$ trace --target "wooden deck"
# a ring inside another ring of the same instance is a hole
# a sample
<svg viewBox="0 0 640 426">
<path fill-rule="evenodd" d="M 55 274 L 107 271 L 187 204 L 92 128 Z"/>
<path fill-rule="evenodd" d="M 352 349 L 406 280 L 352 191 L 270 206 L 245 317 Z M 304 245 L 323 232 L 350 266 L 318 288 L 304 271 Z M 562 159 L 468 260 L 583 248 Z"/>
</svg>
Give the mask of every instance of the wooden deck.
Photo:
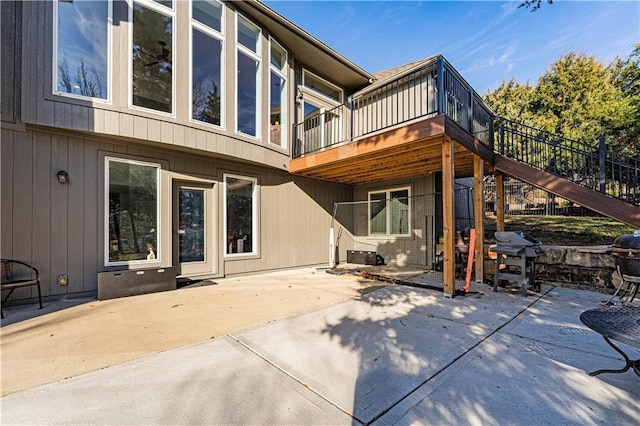
<svg viewBox="0 0 640 426">
<path fill-rule="evenodd" d="M 454 143 L 454 165 L 456 177 L 471 177 L 474 171 L 473 158 L 476 153 L 484 157 L 491 154 L 489 150 L 474 140 L 472 136 L 460 129 L 458 125 L 445 116 L 439 116 L 426 118 L 348 143 L 332 147 L 291 160 L 289 164 L 290 173 L 319 179 L 348 184 L 362 184 L 415 176 L 442 170 L 442 145 L 446 138 L 451 138 Z"/>
</svg>

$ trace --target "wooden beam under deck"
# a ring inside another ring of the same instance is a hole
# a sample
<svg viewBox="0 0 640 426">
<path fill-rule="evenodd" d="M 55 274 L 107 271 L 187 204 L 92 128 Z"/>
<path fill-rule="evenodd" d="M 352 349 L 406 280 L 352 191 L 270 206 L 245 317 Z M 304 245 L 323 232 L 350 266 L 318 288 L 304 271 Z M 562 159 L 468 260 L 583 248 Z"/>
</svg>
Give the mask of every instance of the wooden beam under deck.
<svg viewBox="0 0 640 426">
<path fill-rule="evenodd" d="M 484 196 L 484 187 L 483 183 L 484 177 L 484 162 L 482 158 L 476 155 L 474 158 L 474 220 L 476 237 L 475 242 L 475 274 L 476 282 L 482 282 L 484 275 L 484 219 L 485 215 Z"/>
<path fill-rule="evenodd" d="M 455 198 L 455 182 L 453 147 L 453 141 L 449 138 L 445 136 L 442 146 L 442 183 L 443 223 L 444 245 L 443 270 L 443 282 L 444 286 L 443 290 L 445 297 L 453 297 L 455 294 Z"/>
</svg>

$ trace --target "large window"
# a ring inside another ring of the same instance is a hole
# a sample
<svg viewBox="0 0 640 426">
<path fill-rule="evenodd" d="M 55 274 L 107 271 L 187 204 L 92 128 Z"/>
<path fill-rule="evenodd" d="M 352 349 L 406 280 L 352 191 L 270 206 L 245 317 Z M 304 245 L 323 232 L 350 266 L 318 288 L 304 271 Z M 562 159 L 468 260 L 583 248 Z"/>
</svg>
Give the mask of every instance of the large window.
<svg viewBox="0 0 640 426">
<path fill-rule="evenodd" d="M 222 20 L 223 6 L 216 0 L 197 0 L 192 2 L 192 94 L 192 106 L 191 115 L 194 120 L 219 126 L 223 123 L 222 114 L 222 69 L 223 47 Z"/>
<path fill-rule="evenodd" d="M 287 68 L 287 52 L 277 43 L 271 38 L 270 44 L 270 131 L 269 142 L 276 145 L 287 148 L 287 120 L 288 116 L 287 103 L 287 80 L 286 76 Z"/>
<path fill-rule="evenodd" d="M 158 228 L 160 223 L 159 204 L 160 187 L 159 182 L 160 166 L 156 164 L 106 157 L 106 197 L 105 204 L 108 221 L 108 227 L 106 235 L 107 253 L 106 264 L 120 264 L 132 262 L 154 262 L 160 259 Z"/>
<path fill-rule="evenodd" d="M 227 255 L 242 254 L 255 254 L 257 251 L 257 199 L 256 192 L 257 182 L 255 178 L 245 177 L 233 175 L 225 175 L 224 179 L 225 185 L 225 224 L 227 239 L 225 252 Z"/>
<path fill-rule="evenodd" d="M 173 2 L 165 1 L 158 2 L 138 0 L 133 3 L 132 16 L 132 105 L 161 112 L 172 113 L 174 91 L 172 63 L 174 43 L 173 33 L 174 21 L 174 13 L 171 7 Z"/>
<path fill-rule="evenodd" d="M 369 232 L 372 236 L 376 234 L 383 235 L 408 235 L 411 221 L 410 214 L 410 188 L 399 188 L 390 190 L 369 192 Z"/>
<path fill-rule="evenodd" d="M 260 29 L 242 17 L 237 15 L 237 78 L 236 82 L 237 104 L 236 119 L 237 117 L 237 131 L 255 137 L 259 137 L 259 91 L 260 59 Z"/>
<path fill-rule="evenodd" d="M 109 100 L 110 68 L 109 60 L 110 44 L 110 23 L 112 2 L 107 0 L 99 1 L 76 0 L 72 2 L 59 1 L 54 4 L 54 38 L 55 42 L 54 65 L 54 93 L 59 94 L 105 100 Z"/>
</svg>

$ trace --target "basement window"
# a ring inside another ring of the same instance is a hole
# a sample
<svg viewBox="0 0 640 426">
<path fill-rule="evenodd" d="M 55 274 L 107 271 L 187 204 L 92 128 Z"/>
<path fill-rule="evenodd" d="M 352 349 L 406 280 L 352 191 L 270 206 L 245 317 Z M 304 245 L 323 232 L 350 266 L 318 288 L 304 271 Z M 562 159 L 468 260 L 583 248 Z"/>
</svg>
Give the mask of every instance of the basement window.
<svg viewBox="0 0 640 426">
<path fill-rule="evenodd" d="M 369 192 L 369 235 L 383 235 L 408 236 L 411 222 L 410 211 L 410 187 Z"/>
</svg>

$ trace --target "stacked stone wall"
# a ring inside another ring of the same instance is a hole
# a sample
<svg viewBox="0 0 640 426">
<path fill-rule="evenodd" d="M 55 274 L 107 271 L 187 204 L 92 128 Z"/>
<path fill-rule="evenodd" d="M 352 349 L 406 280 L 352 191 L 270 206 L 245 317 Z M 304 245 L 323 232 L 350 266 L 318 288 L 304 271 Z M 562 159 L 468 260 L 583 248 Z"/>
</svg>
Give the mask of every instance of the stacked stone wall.
<svg viewBox="0 0 640 426">
<path fill-rule="evenodd" d="M 542 246 L 544 253 L 536 259 L 536 281 L 542 284 L 594 291 L 609 294 L 614 292 L 620 281 L 615 269 L 615 265 L 610 246 L 581 247 L 577 246 Z M 485 260 L 484 279 L 486 283 L 493 283 L 495 272 L 495 260 L 488 250 L 488 244 L 485 248 Z"/>
</svg>

